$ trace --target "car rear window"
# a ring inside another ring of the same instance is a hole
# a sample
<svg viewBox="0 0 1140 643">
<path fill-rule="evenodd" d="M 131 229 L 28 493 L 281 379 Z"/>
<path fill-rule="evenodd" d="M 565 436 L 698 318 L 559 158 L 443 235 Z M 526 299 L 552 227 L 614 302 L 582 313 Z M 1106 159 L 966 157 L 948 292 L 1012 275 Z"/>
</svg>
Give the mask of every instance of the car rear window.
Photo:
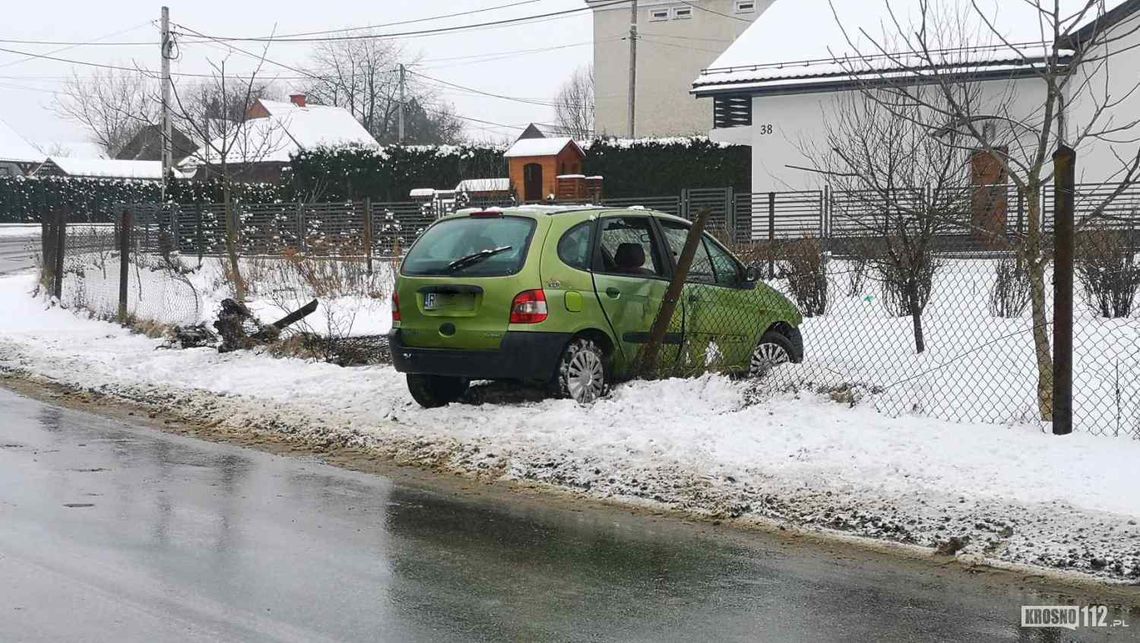
<svg viewBox="0 0 1140 643">
<path fill-rule="evenodd" d="M 536 224 L 532 218 L 504 216 L 500 217 L 469 217 L 444 220 L 426 230 L 409 251 L 402 266 L 403 274 L 410 276 L 426 276 L 449 275 L 472 277 L 504 276 L 515 274 L 522 269 Z"/>
</svg>

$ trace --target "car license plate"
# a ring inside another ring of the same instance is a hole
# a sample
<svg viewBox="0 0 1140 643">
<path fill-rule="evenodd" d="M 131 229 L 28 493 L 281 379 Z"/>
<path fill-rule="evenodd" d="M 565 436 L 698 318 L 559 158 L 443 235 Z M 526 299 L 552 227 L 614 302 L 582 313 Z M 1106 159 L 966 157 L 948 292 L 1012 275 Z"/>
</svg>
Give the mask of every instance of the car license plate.
<svg viewBox="0 0 1140 643">
<path fill-rule="evenodd" d="M 441 298 L 437 293 L 424 293 L 424 310 L 435 310 L 442 306 Z"/>
</svg>

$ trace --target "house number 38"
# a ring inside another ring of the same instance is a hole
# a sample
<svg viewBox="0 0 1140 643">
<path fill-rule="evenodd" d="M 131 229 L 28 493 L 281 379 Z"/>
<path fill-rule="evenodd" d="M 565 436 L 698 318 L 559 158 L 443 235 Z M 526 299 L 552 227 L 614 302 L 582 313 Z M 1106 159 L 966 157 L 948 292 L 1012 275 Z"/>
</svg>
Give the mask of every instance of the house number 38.
<svg viewBox="0 0 1140 643">
<path fill-rule="evenodd" d="M 773 134 L 773 125 L 769 123 L 759 124 L 759 135 L 769 135 Z"/>
</svg>

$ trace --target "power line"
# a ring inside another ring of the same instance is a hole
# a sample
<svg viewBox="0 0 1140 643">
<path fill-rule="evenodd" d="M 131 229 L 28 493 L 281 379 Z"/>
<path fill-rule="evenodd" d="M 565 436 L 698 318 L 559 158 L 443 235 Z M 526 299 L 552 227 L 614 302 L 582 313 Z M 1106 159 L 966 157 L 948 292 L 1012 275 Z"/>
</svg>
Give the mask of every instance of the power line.
<svg viewBox="0 0 1140 643">
<path fill-rule="evenodd" d="M 152 24 L 151 20 L 144 22 L 95 38 L 93 42 L 98 42 L 124 34 Z M 0 64 L 0 68 L 4 68 L 19 64 L 35 57 L 34 54 L 23 53 L 23 58 L 16 60 L 10 61 Z M 45 55 L 52 55 L 66 51 L 75 48 L 75 45 L 69 45 L 48 51 Z"/>
<path fill-rule="evenodd" d="M 449 82 L 419 72 L 408 70 L 413 75 L 435 83 L 455 89 L 490 97 L 527 104 L 551 107 L 555 106 L 552 102 L 535 99 L 531 99 L 509 96 L 485 91 Z"/>
<path fill-rule="evenodd" d="M 204 36 L 216 41 L 265 42 L 279 43 L 322 42 L 399 38 L 410 38 L 487 28 L 554 19 L 600 8 L 630 3 L 632 0 L 612 0 L 608 3 L 552 12 L 486 22 L 413 31 L 373 34 L 334 36 L 316 38 L 304 37 L 254 37 Z"/>
<path fill-rule="evenodd" d="M 539 2 L 541 0 L 522 0 L 515 2 L 478 9 L 415 19 L 353 27 L 287 34 L 281 34 L 268 38 L 275 40 L 282 38 L 296 38 L 341 33 L 418 23 L 477 14 Z"/>
</svg>

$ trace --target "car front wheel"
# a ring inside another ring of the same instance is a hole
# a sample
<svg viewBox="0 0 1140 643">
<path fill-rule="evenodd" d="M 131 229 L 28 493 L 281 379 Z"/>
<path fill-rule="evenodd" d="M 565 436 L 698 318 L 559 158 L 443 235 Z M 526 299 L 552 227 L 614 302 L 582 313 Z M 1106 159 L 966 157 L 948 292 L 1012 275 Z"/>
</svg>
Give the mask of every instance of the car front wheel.
<svg viewBox="0 0 1140 643">
<path fill-rule="evenodd" d="M 607 393 L 609 373 L 605 353 L 597 343 L 584 337 L 572 339 L 564 350 L 555 376 L 554 391 L 559 397 L 570 398 L 582 404 L 590 403 Z"/>
<path fill-rule="evenodd" d="M 441 407 L 456 401 L 467 391 L 469 383 L 466 378 L 432 375 L 408 374 L 406 378 L 408 389 L 414 400 L 424 408 L 432 408 Z"/>
<path fill-rule="evenodd" d="M 751 354 L 748 373 L 749 377 L 763 377 L 776 367 L 792 361 L 792 357 L 794 350 L 792 343 L 787 337 L 776 331 L 768 330 L 761 338 Z"/>
</svg>

